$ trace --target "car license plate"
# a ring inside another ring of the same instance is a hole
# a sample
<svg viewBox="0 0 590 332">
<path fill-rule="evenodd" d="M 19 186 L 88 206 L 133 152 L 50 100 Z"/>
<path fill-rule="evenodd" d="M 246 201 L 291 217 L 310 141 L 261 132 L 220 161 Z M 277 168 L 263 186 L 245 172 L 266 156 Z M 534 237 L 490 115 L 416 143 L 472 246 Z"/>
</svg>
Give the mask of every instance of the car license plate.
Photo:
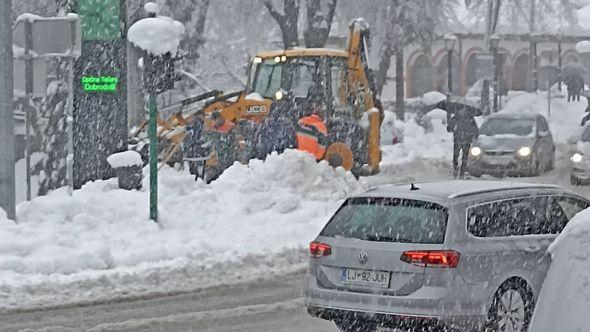
<svg viewBox="0 0 590 332">
<path fill-rule="evenodd" d="M 361 285 L 372 286 L 376 286 L 380 287 L 385 288 L 389 287 L 390 277 L 391 276 L 390 272 L 358 269 L 354 269 L 344 268 L 342 271 L 341 280 L 343 283 Z"/>
<path fill-rule="evenodd" d="M 485 161 L 490 165 L 497 166 L 504 166 L 508 165 L 512 160 L 513 162 L 513 158 L 509 157 L 497 157 L 493 158 L 490 158 Z"/>
</svg>

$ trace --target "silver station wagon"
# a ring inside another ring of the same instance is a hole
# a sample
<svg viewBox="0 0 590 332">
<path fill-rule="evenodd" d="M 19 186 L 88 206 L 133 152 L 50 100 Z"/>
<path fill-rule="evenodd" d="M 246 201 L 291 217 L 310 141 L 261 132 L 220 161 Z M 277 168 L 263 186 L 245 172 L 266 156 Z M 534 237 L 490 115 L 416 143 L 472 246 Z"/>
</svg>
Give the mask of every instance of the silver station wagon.
<svg viewBox="0 0 590 332">
<path fill-rule="evenodd" d="M 383 186 L 347 199 L 310 246 L 310 267 L 306 291 L 307 311 L 313 316 L 334 321 L 341 331 L 374 331 L 380 327 L 430 331 L 445 330 L 470 331 L 526 331 L 550 263 L 547 248 L 572 217 L 590 205 L 589 200 L 557 186 L 493 181 L 447 181 Z"/>
</svg>

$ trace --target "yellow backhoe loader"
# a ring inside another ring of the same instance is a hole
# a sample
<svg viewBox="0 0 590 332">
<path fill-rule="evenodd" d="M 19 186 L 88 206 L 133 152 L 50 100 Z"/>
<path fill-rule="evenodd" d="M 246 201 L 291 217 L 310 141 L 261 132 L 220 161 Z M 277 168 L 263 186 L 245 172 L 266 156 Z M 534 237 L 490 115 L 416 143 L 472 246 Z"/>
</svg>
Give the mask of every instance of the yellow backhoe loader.
<svg viewBox="0 0 590 332">
<path fill-rule="evenodd" d="M 247 85 L 244 91 L 228 94 L 214 91 L 182 101 L 163 110 L 160 114 L 170 113 L 168 120 L 159 119 L 160 159 L 165 163 L 183 160 L 202 165 L 193 169 L 208 182 L 216 178 L 227 167 L 237 160 L 245 162 L 256 155 L 252 150 L 264 143 L 257 140 L 266 139 L 256 134 L 256 128 L 263 124 L 270 112 L 287 112 L 295 116 L 301 112 L 292 111 L 308 107 L 310 93 L 321 96 L 326 109 L 321 118 L 326 119 L 329 135 L 328 145 L 324 158 L 334 166 L 342 166 L 356 175 L 378 173 L 381 156 L 379 135 L 383 112 L 375 95 L 368 63 L 367 44 L 369 32 L 368 25 L 362 19 L 351 21 L 347 50 L 320 48 L 295 48 L 279 51 L 260 52 L 251 60 L 247 73 Z M 232 138 L 224 142 L 226 148 L 223 152 L 219 147 L 212 146 L 206 138 L 211 128 L 210 114 L 217 111 L 223 118 L 236 124 Z M 194 123 L 199 114 L 205 123 L 194 138 L 187 130 L 187 124 Z M 199 144 L 200 156 L 190 155 L 188 146 Z M 139 128 L 135 135 L 140 135 L 144 128 Z M 206 147 L 204 155 L 200 146 Z M 292 122 L 297 123 L 296 117 Z"/>
</svg>

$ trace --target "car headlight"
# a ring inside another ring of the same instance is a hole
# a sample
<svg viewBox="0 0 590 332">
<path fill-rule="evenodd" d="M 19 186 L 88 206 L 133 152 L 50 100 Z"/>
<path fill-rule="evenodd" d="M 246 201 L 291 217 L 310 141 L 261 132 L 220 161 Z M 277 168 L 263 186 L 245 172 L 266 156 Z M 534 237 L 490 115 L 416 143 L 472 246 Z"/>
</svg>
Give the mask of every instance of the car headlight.
<svg viewBox="0 0 590 332">
<path fill-rule="evenodd" d="M 475 157 L 476 157 L 480 156 L 482 152 L 481 148 L 477 147 L 472 147 L 470 150 L 470 154 Z"/>
<path fill-rule="evenodd" d="M 579 153 L 575 153 L 570 159 L 572 162 L 577 163 L 581 162 L 583 159 L 583 155 Z"/>
<path fill-rule="evenodd" d="M 519 156 L 524 157 L 528 157 L 531 153 L 532 152 L 530 148 L 531 147 L 521 147 L 517 152 Z"/>
<path fill-rule="evenodd" d="M 282 99 L 284 98 L 284 94 L 283 91 L 280 90 L 275 93 L 275 98 L 277 101 Z"/>
</svg>

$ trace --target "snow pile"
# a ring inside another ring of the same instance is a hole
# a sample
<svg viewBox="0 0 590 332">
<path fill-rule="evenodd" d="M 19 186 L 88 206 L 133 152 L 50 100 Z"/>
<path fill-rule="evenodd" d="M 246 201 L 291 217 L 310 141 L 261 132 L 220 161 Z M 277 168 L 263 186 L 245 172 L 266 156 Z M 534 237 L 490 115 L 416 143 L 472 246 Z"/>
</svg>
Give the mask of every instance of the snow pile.
<svg viewBox="0 0 590 332">
<path fill-rule="evenodd" d="M 578 25 L 585 30 L 590 30 L 590 5 L 586 5 L 575 11 L 578 19 Z M 590 48 L 587 47 L 585 52 L 589 52 Z M 581 51 L 576 48 L 577 51 L 579 52 Z"/>
<path fill-rule="evenodd" d="M 228 169 L 217 181 L 208 186 L 194 181 L 192 175 L 165 168 L 160 172 L 159 205 L 160 216 L 159 225 L 148 220 L 149 194 L 145 191 L 128 191 L 118 189 L 116 179 L 89 183 L 69 197 L 66 188 L 21 204 L 17 208 L 18 224 L 4 220 L 0 222 L 0 307 L 17 306 L 22 303 L 14 303 L 14 286 L 25 292 L 36 292 L 30 286 L 39 283 L 61 283 L 68 278 L 95 280 L 123 271 L 135 274 L 135 271 L 167 266 L 173 261 L 181 259 L 195 266 L 210 267 L 225 262 L 239 263 L 251 255 L 281 256 L 282 252 L 306 247 L 308 242 L 316 236 L 345 196 L 363 191 L 363 186 L 349 173 L 341 169 L 334 170 L 324 162 L 318 164 L 313 156 L 297 151 L 287 151 L 281 155 L 271 155 L 264 161 L 252 161 L 249 166 L 237 164 Z M 148 188 L 146 175 L 144 188 Z M 51 289 L 51 285 L 47 285 L 42 289 Z"/>
<path fill-rule="evenodd" d="M 575 50 L 579 53 L 586 53 L 590 52 L 590 41 L 579 41 L 575 46 Z M 584 11 L 588 12 L 589 18 L 590 20 L 590 6 L 584 7 Z"/>
<path fill-rule="evenodd" d="M 253 92 L 249 94 L 244 98 L 247 100 L 259 101 L 260 102 L 264 101 L 264 99 L 260 94 L 256 92 Z"/>
<path fill-rule="evenodd" d="M 29 13 L 25 13 L 20 15 L 19 15 L 16 20 L 17 24 L 19 22 L 25 22 L 34 23 L 35 21 L 43 19 L 44 18 L 40 16 L 35 14 Z"/>
<path fill-rule="evenodd" d="M 446 95 L 440 92 L 436 91 L 426 92 L 422 97 L 422 103 L 425 105 L 433 105 L 438 103 L 444 100 L 446 100 Z"/>
<path fill-rule="evenodd" d="M 424 128 L 418 125 L 413 114 L 406 114 L 406 121 L 397 121 L 397 125 L 400 127 L 403 134 L 403 143 L 389 146 L 382 146 L 383 156 L 381 164 L 382 171 L 388 172 L 388 169 L 398 167 L 399 165 L 412 163 L 418 160 L 445 161 L 450 161 L 452 156 L 452 144 L 453 146 L 452 134 L 447 132 L 446 127 L 442 120 L 437 117 L 432 117 L 432 132 L 426 132 Z"/>
<path fill-rule="evenodd" d="M 396 120 L 396 115 L 392 112 L 385 109 L 383 115 L 384 115 L 382 123 L 380 130 L 380 141 L 382 146 L 390 145 L 399 143 L 403 142 L 403 132 L 402 127 L 397 125 L 403 123 Z"/>
<path fill-rule="evenodd" d="M 557 239 L 549 248 L 552 258 L 552 263 L 542 289 L 529 330 L 537 332 L 551 332 L 555 331 L 574 332 L 588 330 L 588 309 L 590 305 L 590 255 L 590 210 L 585 210 L 574 217 Z"/>
<path fill-rule="evenodd" d="M 138 21 L 129 28 L 128 35 L 129 41 L 139 48 L 144 50 L 155 56 L 160 56 L 167 53 L 170 53 L 175 56 L 185 31 L 183 24 L 170 18 L 162 16 L 147 18 Z"/>
<path fill-rule="evenodd" d="M 139 153 L 135 151 L 123 151 L 125 152 L 116 153 L 111 155 L 107 157 L 107 161 L 112 168 L 128 167 L 135 166 L 142 166 L 143 162 Z"/>
<path fill-rule="evenodd" d="M 157 4 L 153 2 L 147 2 L 144 6 L 144 10 L 149 14 L 157 14 L 159 10 L 159 8 Z"/>
</svg>

